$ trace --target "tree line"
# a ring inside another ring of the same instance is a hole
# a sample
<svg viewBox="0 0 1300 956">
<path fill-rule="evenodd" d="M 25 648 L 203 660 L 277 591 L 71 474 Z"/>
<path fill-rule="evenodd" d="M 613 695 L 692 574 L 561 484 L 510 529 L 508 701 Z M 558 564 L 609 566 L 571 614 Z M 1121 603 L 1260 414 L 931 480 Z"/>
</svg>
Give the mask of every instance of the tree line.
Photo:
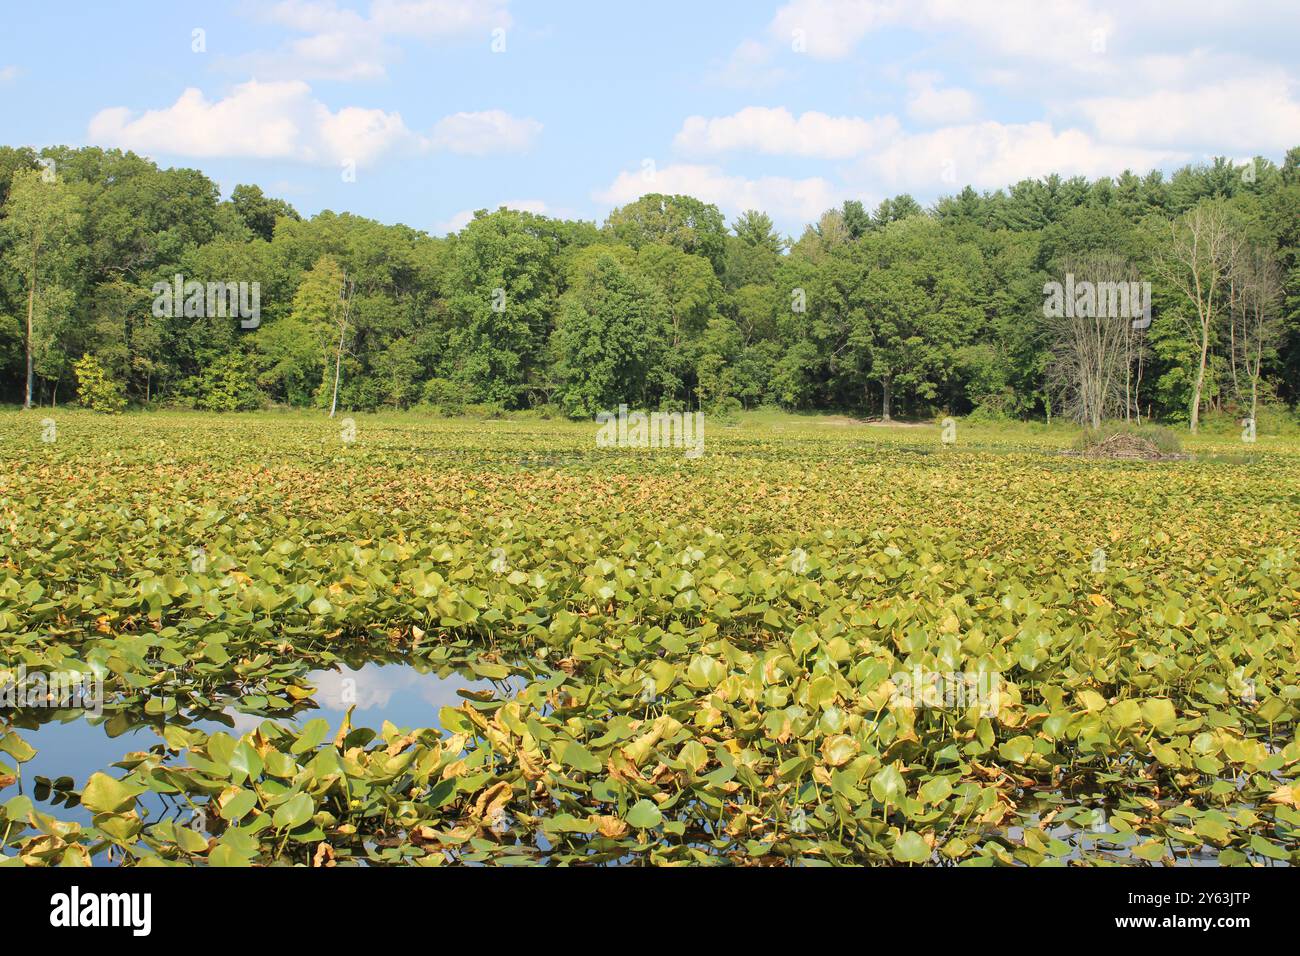
<svg viewBox="0 0 1300 956">
<path fill-rule="evenodd" d="M 478 212 L 461 231 L 445 237 L 329 210 L 308 219 L 255 186 L 239 185 L 223 201 L 217 184 L 194 169 L 164 169 L 132 153 L 96 148 L 0 148 L 0 400 L 46 407 L 73 400 L 109 411 L 131 406 L 240 410 L 275 404 L 350 410 L 426 407 L 448 414 L 530 408 L 583 418 L 618 407 L 716 411 L 767 405 L 879 415 L 973 414 L 994 418 L 1150 418 L 1195 424 L 1209 410 L 1251 416 L 1260 403 L 1294 405 L 1300 397 L 1300 147 L 1279 165 L 1261 157 L 1244 166 L 1222 159 L 1176 171 L 1091 180 L 1053 175 L 982 193 L 968 187 L 925 208 L 905 194 L 868 209 L 854 200 L 826 212 L 796 238 L 781 236 L 766 213 L 750 210 L 728 223 L 717 207 L 687 196 L 651 194 L 611 212 L 603 225 L 503 209 Z M 253 285 L 259 309 L 255 321 L 211 310 L 211 285 Z M 1147 293 L 1143 314 L 1110 315 L 1103 303 L 1131 287 Z M 1076 296 L 1063 308 L 1045 308 L 1045 291 L 1068 278 Z"/>
</svg>

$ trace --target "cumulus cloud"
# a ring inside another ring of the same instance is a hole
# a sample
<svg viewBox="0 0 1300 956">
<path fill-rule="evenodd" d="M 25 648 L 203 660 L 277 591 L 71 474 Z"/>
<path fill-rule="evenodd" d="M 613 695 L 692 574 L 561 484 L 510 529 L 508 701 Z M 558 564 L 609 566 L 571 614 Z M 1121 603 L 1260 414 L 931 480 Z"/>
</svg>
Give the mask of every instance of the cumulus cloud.
<svg viewBox="0 0 1300 956">
<path fill-rule="evenodd" d="M 1185 89 L 1156 89 L 1138 96 L 1109 96 L 1083 99 L 1078 105 L 1102 138 L 1119 143 L 1164 146 L 1175 144 L 1199 144 L 1215 150 L 1237 149 L 1251 153 L 1269 150 L 1284 150 L 1300 142 L 1300 103 L 1291 94 L 1291 84 L 1282 70 L 1264 70 L 1249 76 L 1228 76 Z"/>
<path fill-rule="evenodd" d="M 371 4 L 371 21 L 384 33 L 427 37 L 453 36 L 480 30 L 509 27 L 512 23 L 507 0 L 374 0 Z"/>
<path fill-rule="evenodd" d="M 357 30 L 366 23 L 366 18 L 354 10 L 339 7 L 333 0 L 280 0 L 261 8 L 260 15 L 263 19 L 296 31 L 313 33 Z"/>
<path fill-rule="evenodd" d="M 266 159 L 287 159 L 316 164 L 338 164 L 349 162 L 367 166 L 392 149 L 419 144 L 398 113 L 349 106 L 334 112 L 312 96 L 308 84 L 298 81 L 261 82 L 255 80 L 236 86 L 226 98 L 209 101 L 198 88 L 187 88 L 171 106 L 135 114 L 125 106 L 102 110 L 91 119 L 88 134 L 91 142 L 143 152 L 195 157 L 248 157 Z"/>
<path fill-rule="evenodd" d="M 983 189 L 1003 187 L 1026 178 L 1037 178 L 1052 173 L 1093 177 L 1118 174 L 1127 168 L 1141 171 L 1190 158 L 1185 152 L 1108 144 L 1079 129 L 1056 130 L 1047 122 L 1009 124 L 987 121 L 897 137 L 862 163 L 857 173 L 892 190 L 901 189 L 929 195 L 953 192 L 967 184 Z"/>
<path fill-rule="evenodd" d="M 907 99 L 907 111 L 911 118 L 928 125 L 937 125 L 963 122 L 973 118 L 977 111 L 978 101 L 970 91 L 956 87 L 939 87 L 940 77 L 933 73 L 917 73 L 908 77 L 909 93 Z"/>
<path fill-rule="evenodd" d="M 396 50 L 385 44 L 381 37 L 369 31 L 339 31 L 318 33 L 291 41 L 285 47 L 273 52 L 262 51 L 220 61 L 225 67 L 266 79 L 325 80 L 348 81 L 379 79 L 386 75 L 387 64 L 396 54 Z"/>
<path fill-rule="evenodd" d="M 909 190 L 924 198 L 954 192 L 967 184 L 987 190 L 1054 173 L 1095 177 L 1117 174 L 1128 168 L 1141 171 L 1192 159 L 1186 150 L 1105 140 L 1079 128 L 1055 128 L 1049 122 L 1005 123 L 993 121 L 953 124 L 922 132 L 902 131 L 893 117 L 865 119 L 807 114 L 797 119 L 785 111 L 753 108 L 714 121 L 696 117 L 686 122 L 676 142 L 681 149 L 702 153 L 733 151 L 855 160 L 841 171 L 852 190 L 836 187 L 825 179 L 749 178 L 725 174 L 716 166 L 675 165 L 661 170 L 652 179 L 627 171 L 597 198 L 619 205 L 647 192 L 684 192 L 712 201 L 727 209 L 764 208 L 784 219 L 812 219 L 835 203 L 837 193 L 878 194 Z"/>
<path fill-rule="evenodd" d="M 1052 60 L 1089 52 L 1097 36 L 1106 36 L 1114 31 L 1114 17 L 1086 0 L 1058 0 L 1049 4 L 1038 0 L 792 0 L 777 11 L 767 30 L 772 40 L 819 59 L 842 59 L 850 55 L 869 33 L 895 25 L 936 30 L 954 29 L 977 36 L 987 47 L 1001 54 Z"/>
<path fill-rule="evenodd" d="M 371 0 L 365 14 L 352 9 L 341 8 L 331 0 L 281 0 L 258 12 L 262 19 L 303 35 L 274 51 L 262 51 L 223 61 L 230 67 L 251 72 L 261 78 L 324 79 L 345 81 L 383 78 L 389 64 L 400 55 L 399 40 L 439 41 L 482 33 L 485 41 L 490 30 L 509 27 L 513 22 L 508 10 L 508 0 Z"/>
<path fill-rule="evenodd" d="M 674 164 L 648 173 L 642 170 L 623 172 L 606 188 L 593 193 L 596 200 L 611 206 L 619 206 L 635 200 L 648 193 L 685 194 L 719 206 L 725 212 L 733 215 L 748 209 L 763 209 L 782 221 L 811 222 L 829 207 L 837 204 L 836 188 L 823 177 L 799 179 L 771 176 L 752 179 L 727 173 L 717 166 Z"/>
<path fill-rule="evenodd" d="M 778 10 L 769 27 L 769 35 L 778 43 L 789 44 L 791 49 L 821 59 L 840 59 L 849 55 L 868 32 L 898 21 L 907 3 L 896 0 L 794 0 Z"/>
<path fill-rule="evenodd" d="M 695 115 L 687 119 L 675 139 L 675 146 L 689 154 L 710 155 L 740 150 L 772 155 L 783 155 L 835 159 L 847 158 L 869 151 L 898 131 L 898 121 L 891 116 L 868 119 L 853 117 L 834 117 L 813 110 L 796 117 L 784 108 L 749 107 L 729 116 L 710 118 Z"/>
<path fill-rule="evenodd" d="M 310 87 L 302 81 L 253 81 L 236 86 L 225 98 L 210 100 L 197 88 L 187 88 L 171 106 L 136 113 L 125 107 L 104 108 L 91 119 L 87 137 L 94 143 L 153 154 L 199 157 L 240 157 L 289 160 L 322 165 L 354 164 L 367 167 L 392 152 L 432 149 L 477 156 L 495 152 L 518 152 L 530 146 L 542 124 L 497 110 L 480 113 L 458 113 L 438 121 L 430 139 L 411 131 L 397 112 L 351 106 L 333 110 L 313 97 Z"/>
<path fill-rule="evenodd" d="M 1291 0 L 1254 0 L 1251 18 L 1243 17 L 1239 8 L 1213 0 L 1184 0 L 1173 19 L 1164 0 L 1130 0 L 1122 5 L 1092 0 L 788 0 L 768 24 L 766 51 L 797 48 L 814 59 L 837 60 L 850 57 L 869 36 L 891 27 L 923 32 L 928 41 L 958 43 L 963 62 L 993 82 L 1026 90 L 1041 90 L 1044 85 L 1103 83 L 1124 92 L 1141 92 L 1150 81 L 1162 87 L 1205 81 L 1210 57 L 1202 47 L 1210 37 L 1220 61 L 1235 50 L 1237 63 L 1258 66 L 1259 44 L 1253 34 L 1288 35 L 1300 29 L 1300 7 Z M 1275 63 L 1290 68 L 1290 58 Z"/>
<path fill-rule="evenodd" d="M 738 46 L 720 68 L 713 71 L 708 77 L 712 82 L 727 87 L 741 89 L 757 89 L 770 88 L 786 81 L 789 76 L 788 71 L 772 64 L 772 49 L 758 40 L 746 39 Z"/>
<path fill-rule="evenodd" d="M 462 112 L 445 117 L 437 123 L 433 130 L 432 145 L 436 148 L 463 155 L 480 156 L 496 153 L 516 153 L 525 151 L 531 147 L 543 128 L 541 123 L 532 119 L 514 117 L 500 109 L 481 112 Z"/>
<path fill-rule="evenodd" d="M 1174 165 L 1226 150 L 1240 156 L 1282 151 L 1300 141 L 1300 92 L 1293 63 L 1277 58 L 1284 45 L 1256 43 L 1258 30 L 1300 30 L 1300 7 L 1277 0 L 1261 0 L 1254 27 L 1231 8 L 1208 0 L 1189 0 L 1174 20 L 1156 0 L 1132 0 L 1122 5 L 1083 0 L 786 0 L 770 19 L 765 36 L 744 42 L 732 59 L 771 70 L 802 62 L 811 77 L 816 63 L 860 56 L 887 80 L 904 82 L 894 113 L 906 118 L 904 130 L 890 113 L 872 118 L 789 112 L 755 106 L 718 118 L 692 117 L 681 127 L 675 143 L 683 153 L 703 157 L 731 152 L 854 160 L 853 166 L 839 171 L 845 183 L 873 193 L 906 189 L 929 198 L 968 184 L 988 189 L 1053 172 L 1093 177 Z M 888 61 L 862 46 L 887 30 L 912 30 L 928 41 L 923 55 Z M 991 87 L 1015 92 L 1018 115 L 976 122 L 1001 104 L 991 93 L 982 98 L 974 90 Z M 923 66 L 925 55 L 950 67 L 959 49 L 967 83 L 955 84 Z M 1038 101 L 1041 117 L 1023 117 L 1023 106 Z"/>
</svg>

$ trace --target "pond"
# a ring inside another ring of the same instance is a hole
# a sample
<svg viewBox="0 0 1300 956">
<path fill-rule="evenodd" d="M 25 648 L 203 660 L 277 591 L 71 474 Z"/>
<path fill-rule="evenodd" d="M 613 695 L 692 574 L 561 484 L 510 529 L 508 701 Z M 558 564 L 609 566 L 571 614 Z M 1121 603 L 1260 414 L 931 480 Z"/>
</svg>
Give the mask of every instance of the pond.
<svg viewBox="0 0 1300 956">
<path fill-rule="evenodd" d="M 321 717 L 337 728 L 351 706 L 354 725 L 378 728 L 386 721 L 403 728 L 437 727 L 439 709 L 464 703 L 461 692 L 510 696 L 522 686 L 521 678 L 493 682 L 455 671 L 441 674 L 410 663 L 368 662 L 356 666 L 312 671 L 306 679 L 316 692 L 295 714 L 275 718 L 278 725 L 299 726 L 307 720 Z M 21 712 L 22 737 L 38 751 L 33 758 L 22 765 L 17 790 L 33 799 L 39 811 L 55 813 L 59 818 L 89 825 L 92 816 L 83 806 L 66 807 L 67 792 L 78 789 L 97 771 L 112 772 L 112 766 L 130 753 L 147 751 L 164 743 L 156 726 L 142 721 L 112 736 L 104 719 L 80 711 L 27 709 Z M 230 703 L 217 717 L 195 718 L 187 725 L 211 734 L 221 730 L 236 736 L 251 732 L 269 718 L 244 712 L 238 703 Z M 161 794 L 147 793 L 139 798 L 141 812 L 151 822 L 171 816 L 184 820 L 192 816 L 187 806 Z M 110 862 L 103 857 L 95 858 L 102 865 Z M 36 729 L 26 728 L 34 718 Z"/>
</svg>

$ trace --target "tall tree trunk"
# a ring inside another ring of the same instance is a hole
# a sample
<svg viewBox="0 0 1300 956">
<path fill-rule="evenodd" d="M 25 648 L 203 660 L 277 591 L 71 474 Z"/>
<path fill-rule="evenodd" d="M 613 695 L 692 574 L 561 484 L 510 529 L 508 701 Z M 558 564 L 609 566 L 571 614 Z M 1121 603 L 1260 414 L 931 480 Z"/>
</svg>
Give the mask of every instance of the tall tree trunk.
<svg viewBox="0 0 1300 956">
<path fill-rule="evenodd" d="M 1143 352 L 1139 346 L 1137 365 L 1137 373 L 1134 388 L 1134 394 L 1133 398 L 1136 414 L 1137 424 L 1141 425 L 1142 419 L 1140 405 L 1140 393 L 1143 374 Z"/>
<path fill-rule="evenodd" d="M 1256 353 L 1254 367 L 1251 371 L 1251 418 L 1257 429 L 1258 427 L 1257 414 L 1258 386 L 1262 373 L 1262 355 L 1264 334 L 1262 331 L 1256 339 Z"/>
<path fill-rule="evenodd" d="M 353 286 L 349 284 L 345 272 L 343 293 L 344 299 L 342 320 L 340 326 L 340 337 L 336 357 L 336 364 L 332 398 L 329 418 L 334 418 L 336 412 L 339 383 L 341 371 L 341 357 L 344 346 L 347 326 L 349 318 Z"/>
<path fill-rule="evenodd" d="M 1193 434 L 1198 432 L 1199 424 L 1199 413 L 1206 369 L 1209 342 L 1208 329 L 1203 333 L 1199 363 L 1190 410 L 1190 430 Z"/>
<path fill-rule="evenodd" d="M 1205 384 L 1205 351 L 1204 346 L 1201 350 L 1201 362 L 1200 367 L 1196 369 L 1196 384 L 1192 389 L 1192 405 L 1191 409 L 1192 423 L 1192 435 L 1199 431 L 1201 422 L 1201 391 Z"/>
<path fill-rule="evenodd" d="M 1131 385 L 1132 374 L 1131 361 L 1131 356 L 1126 353 L 1125 372 L 1125 385 L 1124 389 L 1125 395 L 1125 421 L 1130 423 L 1132 408 Z"/>
<path fill-rule="evenodd" d="M 892 394 L 890 377 L 886 376 L 882 382 L 883 397 L 882 400 L 882 420 L 887 423 L 892 421 L 891 413 L 892 409 Z"/>
<path fill-rule="evenodd" d="M 24 409 L 29 410 L 32 406 L 34 377 L 33 332 L 34 305 L 36 276 L 36 256 L 33 250 L 32 270 L 29 281 L 29 292 L 26 322 L 26 341 L 25 346 L 26 368 L 26 380 Z"/>
<path fill-rule="evenodd" d="M 1229 329 L 1229 355 L 1230 359 L 1229 363 L 1233 386 L 1234 395 L 1239 402 L 1242 397 L 1237 368 L 1237 355 L 1235 301 L 1230 298 Z"/>
<path fill-rule="evenodd" d="M 1258 387 L 1259 375 L 1252 376 L 1251 385 L 1251 404 L 1250 419 L 1254 427 L 1258 429 L 1257 413 Z"/>
<path fill-rule="evenodd" d="M 329 416 L 332 419 L 335 415 L 337 404 L 337 399 L 341 366 L 341 355 L 343 347 L 346 327 L 342 325 L 341 330 L 339 344 L 336 353 L 336 364 L 331 405 Z"/>
</svg>

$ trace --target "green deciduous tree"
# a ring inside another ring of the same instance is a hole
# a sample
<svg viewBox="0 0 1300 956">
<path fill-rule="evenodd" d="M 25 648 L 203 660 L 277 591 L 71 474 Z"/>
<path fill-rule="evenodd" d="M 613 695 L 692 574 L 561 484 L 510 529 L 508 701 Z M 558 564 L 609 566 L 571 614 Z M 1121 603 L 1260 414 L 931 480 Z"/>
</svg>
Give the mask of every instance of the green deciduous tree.
<svg viewBox="0 0 1300 956">
<path fill-rule="evenodd" d="M 60 283 L 70 281 L 73 240 L 81 221 L 80 204 L 75 194 L 56 177 L 37 170 L 19 170 L 13 174 L 5 207 L 4 229 L 7 235 L 6 262 L 21 278 L 27 296 L 25 333 L 26 363 L 25 408 L 31 408 L 39 336 L 61 319 L 70 301 L 66 296 L 56 296 Z M 58 347 L 53 335 L 45 334 L 46 354 Z M 44 319 L 37 328 L 38 314 Z M 43 308 L 38 312 L 38 301 Z"/>
<path fill-rule="evenodd" d="M 1157 264 L 1166 281 L 1181 292 L 1189 305 L 1184 324 L 1193 348 L 1194 365 L 1189 406 L 1189 423 L 1192 432 L 1197 432 L 1211 350 L 1225 318 L 1232 271 L 1243 248 L 1243 236 L 1230 208 L 1223 199 L 1213 198 L 1200 203 L 1170 225 L 1168 238 L 1161 250 Z"/>
<path fill-rule="evenodd" d="M 84 407 L 94 411 L 110 413 L 119 413 L 125 408 L 126 400 L 119 384 L 111 379 L 95 357 L 88 354 L 83 356 L 73 367 L 77 383 L 77 401 Z"/>
<path fill-rule="evenodd" d="M 638 249 L 647 244 L 658 243 L 672 246 L 686 253 L 701 256 L 709 261 L 717 274 L 721 275 L 725 268 L 727 230 L 723 216 L 717 207 L 689 196 L 655 194 L 646 195 L 634 202 L 611 211 L 605 226 L 615 239 Z"/>
<path fill-rule="evenodd" d="M 562 406 L 572 416 L 593 416 L 597 411 L 616 409 L 620 403 L 647 404 L 651 398 L 652 375 L 661 362 L 669 332 L 669 309 L 663 296 L 653 283 L 621 266 L 614 256 L 601 256 L 590 275 L 582 278 L 565 296 L 553 346 L 558 359 Z"/>
</svg>

